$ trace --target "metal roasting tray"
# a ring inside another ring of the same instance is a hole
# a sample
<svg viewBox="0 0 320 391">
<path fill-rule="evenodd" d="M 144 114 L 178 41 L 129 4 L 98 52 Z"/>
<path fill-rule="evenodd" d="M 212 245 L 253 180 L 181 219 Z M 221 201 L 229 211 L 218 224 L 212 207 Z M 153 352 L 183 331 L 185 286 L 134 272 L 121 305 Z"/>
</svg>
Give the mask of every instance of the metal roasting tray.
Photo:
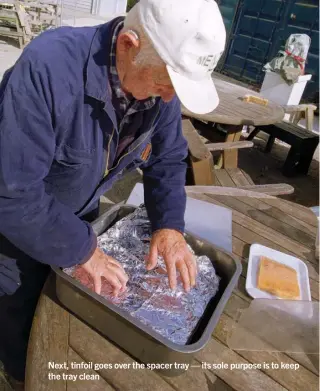
<svg viewBox="0 0 320 391">
<path fill-rule="evenodd" d="M 174 363 L 191 363 L 195 353 L 204 348 L 211 336 L 226 305 L 228 300 L 237 284 L 242 268 L 240 261 L 231 254 L 187 232 L 184 237 L 197 256 L 206 255 L 213 262 L 217 275 L 221 278 L 218 292 L 208 305 L 189 341 L 186 345 L 178 345 L 166 339 L 127 313 L 122 311 L 102 297 L 93 292 L 65 273 L 60 268 L 52 267 L 56 275 L 56 294 L 61 303 L 72 313 L 96 330 L 102 335 L 113 342 L 137 360 L 145 364 L 173 364 L 170 369 L 165 369 L 157 371 L 167 376 L 175 376 L 185 373 L 184 369 L 175 368 Z M 104 213 L 91 224 L 97 236 L 101 235 L 116 222 L 134 211 L 136 207 L 128 205 L 117 204 Z"/>
</svg>

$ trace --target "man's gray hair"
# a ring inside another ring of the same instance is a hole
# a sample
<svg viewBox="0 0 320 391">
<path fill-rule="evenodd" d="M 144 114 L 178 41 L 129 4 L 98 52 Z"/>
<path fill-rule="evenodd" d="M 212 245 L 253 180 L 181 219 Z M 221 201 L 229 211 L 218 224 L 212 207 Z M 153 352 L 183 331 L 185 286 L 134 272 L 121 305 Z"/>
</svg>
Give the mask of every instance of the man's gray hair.
<svg viewBox="0 0 320 391">
<path fill-rule="evenodd" d="M 152 43 L 146 34 L 141 24 L 140 19 L 138 13 L 138 7 L 134 6 L 128 13 L 124 21 L 122 32 L 129 32 L 131 29 L 137 35 L 140 41 L 141 47 L 140 51 L 135 59 L 135 63 L 140 66 L 158 66 L 164 64 L 160 57 L 157 53 Z"/>
</svg>

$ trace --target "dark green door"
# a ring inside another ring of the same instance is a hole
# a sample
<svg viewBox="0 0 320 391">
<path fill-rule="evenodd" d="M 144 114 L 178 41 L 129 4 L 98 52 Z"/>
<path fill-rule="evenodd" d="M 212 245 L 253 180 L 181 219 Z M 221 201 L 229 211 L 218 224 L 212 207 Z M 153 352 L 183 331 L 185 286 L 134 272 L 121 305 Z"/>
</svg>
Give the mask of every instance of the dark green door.
<svg viewBox="0 0 320 391">
<path fill-rule="evenodd" d="M 227 35 L 229 35 L 232 29 L 232 27 L 237 9 L 237 7 L 239 0 L 217 0 L 217 4 L 219 5 L 219 8 L 223 18 L 227 33 Z"/>
<path fill-rule="evenodd" d="M 318 24 L 319 18 L 319 7 L 318 0 L 240 0 L 227 51 L 222 70 L 234 77 L 256 85 L 261 85 L 264 77 L 263 65 L 272 59 L 285 43 L 290 34 L 299 33 L 308 34 L 312 40 L 305 72 L 313 75 L 312 80 L 307 87 L 304 96 L 309 101 L 317 102 L 319 87 L 319 28 Z"/>
</svg>

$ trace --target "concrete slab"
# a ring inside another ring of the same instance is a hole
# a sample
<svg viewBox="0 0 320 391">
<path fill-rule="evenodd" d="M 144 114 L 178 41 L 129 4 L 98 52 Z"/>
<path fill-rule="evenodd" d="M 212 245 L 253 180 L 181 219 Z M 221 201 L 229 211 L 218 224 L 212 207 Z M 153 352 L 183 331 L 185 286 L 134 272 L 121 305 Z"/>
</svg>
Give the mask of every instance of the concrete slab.
<svg viewBox="0 0 320 391">
<path fill-rule="evenodd" d="M 22 50 L 13 45 L 15 45 L 15 41 L 10 39 L 6 40 L 5 41 L 2 37 L 0 40 L 0 82 L 2 79 L 3 75 L 7 69 L 14 65 L 17 60 L 22 52 Z"/>
</svg>

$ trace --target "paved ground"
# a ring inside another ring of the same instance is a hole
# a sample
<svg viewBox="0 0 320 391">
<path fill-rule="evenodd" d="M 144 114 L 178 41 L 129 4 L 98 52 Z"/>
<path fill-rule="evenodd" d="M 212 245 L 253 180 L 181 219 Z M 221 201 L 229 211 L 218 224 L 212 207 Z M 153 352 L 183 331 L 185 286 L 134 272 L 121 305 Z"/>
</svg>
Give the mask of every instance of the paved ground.
<svg viewBox="0 0 320 391">
<path fill-rule="evenodd" d="M 65 8 L 62 10 L 61 25 L 66 26 L 72 26 L 76 27 L 87 26 L 93 26 L 101 24 L 106 22 L 119 15 L 109 16 L 102 17 L 74 11 Z M 22 51 L 22 50 L 17 47 L 17 41 L 13 39 L 8 38 L 0 37 L 0 82 L 2 78 L 5 71 L 12 66 L 19 57 Z"/>
<path fill-rule="evenodd" d="M 2 37 L 0 37 L 0 82 L 2 78 L 5 71 L 12 66 L 13 66 L 16 61 L 19 57 L 22 51 L 22 50 L 16 47 L 16 41 L 12 39 L 6 39 L 6 40 Z"/>
<path fill-rule="evenodd" d="M 254 138 L 254 148 L 239 151 L 239 167 L 245 170 L 252 178 L 255 184 L 287 183 L 291 185 L 295 188 L 295 193 L 282 197 L 307 207 L 319 205 L 319 156 L 317 155 L 317 160 L 312 161 L 308 174 L 306 175 L 289 178 L 282 175 L 281 170 L 289 150 L 287 145 L 275 143 L 270 154 L 266 154 L 262 151 L 266 145 L 266 139 L 261 134 L 261 138 Z"/>
</svg>

